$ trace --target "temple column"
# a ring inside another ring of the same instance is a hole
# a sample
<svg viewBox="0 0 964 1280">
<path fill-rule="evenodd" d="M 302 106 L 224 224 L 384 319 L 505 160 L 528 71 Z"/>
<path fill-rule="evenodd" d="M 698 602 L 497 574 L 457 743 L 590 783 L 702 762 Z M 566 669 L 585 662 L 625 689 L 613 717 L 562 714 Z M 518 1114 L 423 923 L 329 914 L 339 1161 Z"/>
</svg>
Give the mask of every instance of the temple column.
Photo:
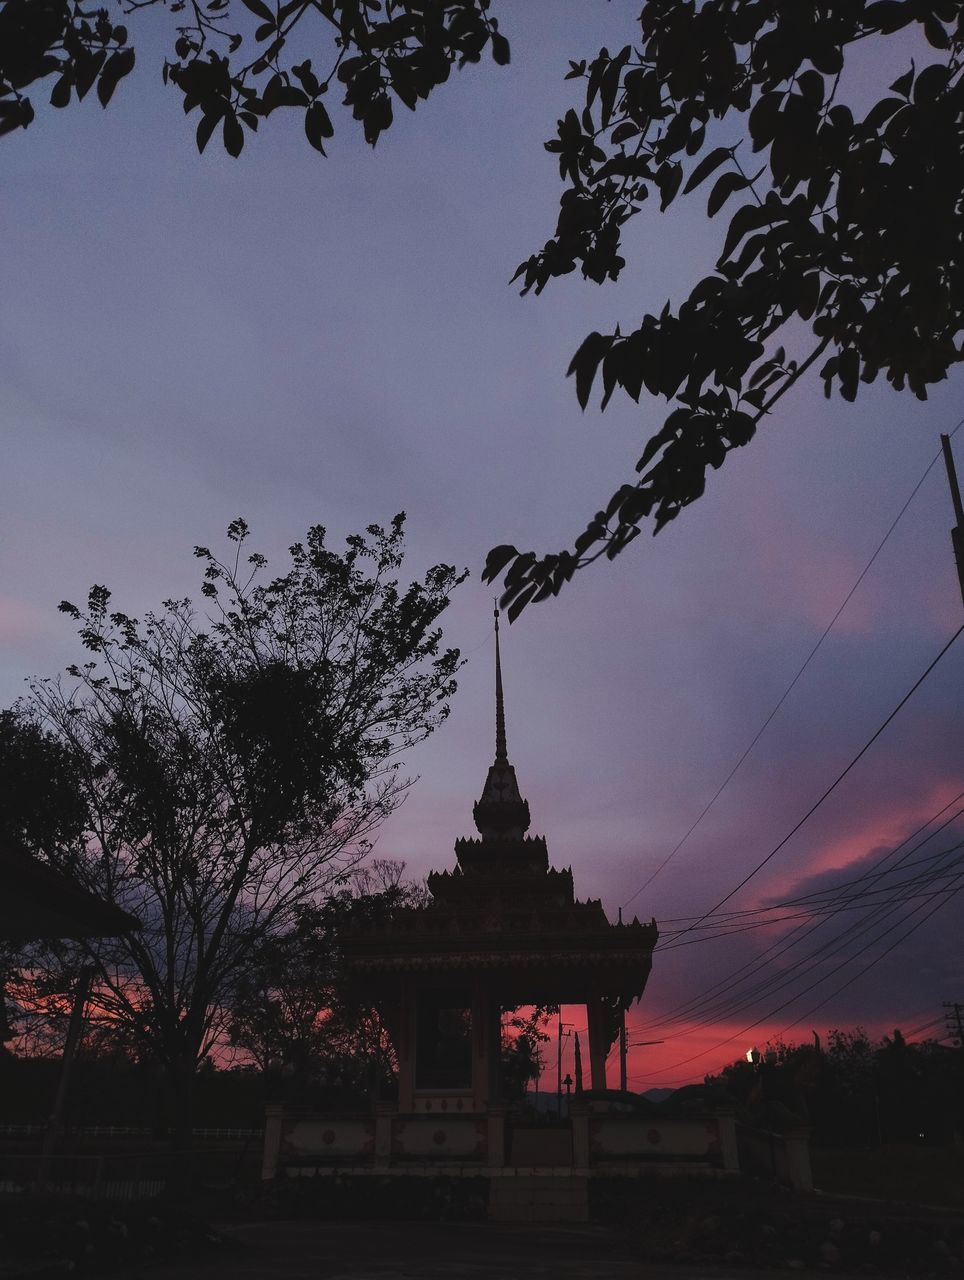
<svg viewBox="0 0 964 1280">
<path fill-rule="evenodd" d="M 606 1075 L 606 1059 L 609 1047 L 607 1042 L 605 1017 L 602 1002 L 599 996 L 593 994 L 586 1004 L 590 1061 L 591 1089 L 596 1090 L 603 1090 L 607 1088 Z"/>
<path fill-rule="evenodd" d="M 476 980 L 473 986 L 471 1018 L 472 1036 L 472 1088 L 473 1110 L 484 1111 L 495 1094 L 495 1072 L 498 1068 L 498 1058 L 500 1047 L 498 1030 L 499 1022 L 499 1006 L 493 1002 L 488 985 L 484 980 Z"/>
<path fill-rule="evenodd" d="M 489 1104 L 501 1104 L 503 1100 L 501 1047 L 502 1041 L 502 1004 L 490 995 L 488 1012 L 490 1044 L 491 1048 L 489 1056 L 489 1089 L 488 1098 Z"/>
<path fill-rule="evenodd" d="M 396 1050 L 398 1065 L 398 1110 L 403 1113 L 415 1111 L 415 1053 L 416 1031 L 416 992 L 414 980 L 406 974 L 401 980 Z"/>
</svg>

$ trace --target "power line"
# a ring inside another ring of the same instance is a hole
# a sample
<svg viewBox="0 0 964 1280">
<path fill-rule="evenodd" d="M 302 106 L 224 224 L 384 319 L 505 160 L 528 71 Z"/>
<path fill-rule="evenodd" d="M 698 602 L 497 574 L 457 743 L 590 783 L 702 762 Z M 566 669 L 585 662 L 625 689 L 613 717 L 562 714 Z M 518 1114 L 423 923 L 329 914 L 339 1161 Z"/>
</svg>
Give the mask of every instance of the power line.
<svg viewBox="0 0 964 1280">
<path fill-rule="evenodd" d="M 732 985 L 728 984 L 726 993 L 713 995 L 712 991 L 693 1002 L 672 1020 L 678 1024 L 695 1017 L 697 1024 L 678 1034 L 682 1036 L 693 1034 L 702 1026 L 745 1009 L 758 995 L 769 994 L 774 989 L 772 978 L 763 978 L 741 992 L 734 993 Z M 882 919 L 891 914 L 903 903 L 890 904 L 882 903 L 875 906 L 858 929 L 849 931 L 845 941 L 851 942 Z M 785 986 L 798 970 L 827 952 L 840 937 L 836 935 L 784 971 L 784 980 L 780 985 Z M 795 942 L 791 941 L 783 945 L 775 944 L 767 950 L 783 954 L 816 932 L 825 921 L 821 920 L 814 924 Z M 655 1028 L 665 1029 L 668 1020 L 664 1019 L 651 1024 L 633 1028 L 633 1034 L 649 1032 Z M 760 962 L 767 952 L 742 967 L 758 971 Z M 950 850 L 945 850 L 940 856 L 944 858 L 961 846 L 956 846 Z M 837 946 L 830 954 L 841 949 Z M 732 1000 L 737 993 L 737 1003 Z"/>
<path fill-rule="evenodd" d="M 858 926 L 847 930 L 828 939 L 798 960 L 780 975 L 779 982 L 767 976 L 737 997 L 736 1004 L 723 999 L 722 1005 L 709 1016 L 709 1010 L 705 1010 L 697 1025 L 678 1034 L 679 1039 L 693 1034 L 709 1021 L 741 1012 L 754 1004 L 761 995 L 768 995 L 785 988 L 795 982 L 801 970 L 807 973 L 812 971 L 813 962 L 827 960 L 845 950 L 855 941 L 895 913 L 912 898 L 891 903 L 878 904 Z M 931 902 L 937 889 L 925 894 L 913 895 Z M 964 872 L 954 872 L 951 878 L 952 882 L 962 880 Z"/>
<path fill-rule="evenodd" d="M 723 921 L 735 920 L 741 917 L 754 916 L 763 912 L 820 902 L 843 889 L 862 884 L 866 880 L 880 879 L 893 873 L 896 867 L 886 871 L 869 871 L 851 880 L 841 882 L 824 889 L 782 900 L 763 907 L 736 909 L 719 914 Z M 945 810 L 964 796 L 963 790 L 950 801 L 926 823 L 882 859 L 881 863 L 889 859 L 900 848 L 928 825 Z M 663 919 L 658 922 L 661 927 L 661 937 L 667 935 L 662 925 L 681 924 L 697 921 L 701 917 L 691 916 Z M 899 865 L 904 869 L 930 863 L 944 854 L 929 854 L 910 863 L 901 858 Z M 941 829 L 964 814 L 964 806 L 916 848 L 921 847 Z M 668 930 L 670 935 L 681 934 L 683 930 Z"/>
<path fill-rule="evenodd" d="M 622 905 L 623 909 L 632 903 L 653 881 L 676 855 L 703 820 L 753 749 L 820 648 L 875 561 L 936 463 L 942 456 L 940 450 L 930 462 L 833 616 L 789 684 L 752 739 L 714 794 L 672 850 L 647 879 Z M 963 417 L 949 434 L 952 439 L 964 422 Z"/>
<path fill-rule="evenodd" d="M 796 919 L 812 919 L 826 913 L 835 914 L 839 910 L 856 910 L 864 901 L 878 895 L 889 895 L 900 889 L 913 888 L 932 879 L 938 879 L 947 874 L 946 869 L 933 869 L 929 871 L 920 871 L 910 879 L 859 890 L 841 903 L 825 893 L 820 897 L 774 904 L 737 913 L 718 921 L 711 917 L 708 923 L 700 927 L 703 936 L 691 938 L 688 942 L 669 942 L 661 950 L 671 950 L 679 946 L 687 946 L 731 936 Z M 909 867 L 932 863 L 963 847 L 962 843 L 905 865 Z M 836 891 L 859 885 L 859 879 L 839 884 Z M 899 869 L 896 865 L 890 872 L 879 872 L 872 878 L 881 879 Z M 687 930 L 670 931 L 669 937 L 682 936 Z M 772 913 L 788 910 L 791 914 L 777 915 Z"/>
<path fill-rule="evenodd" d="M 938 1025 L 943 1025 L 943 1019 L 939 1017 L 929 1022 L 915 1028 L 905 1033 L 907 1038 L 919 1035 L 923 1032 L 929 1030 Z"/>
<path fill-rule="evenodd" d="M 880 934 L 869 942 L 854 955 L 843 960 L 829 973 L 824 975 L 807 987 L 734 1034 L 699 1052 L 666 1067 L 665 1071 L 671 1071 L 707 1055 L 748 1033 L 777 1014 L 804 995 L 824 983 L 847 965 L 852 963 L 884 935 Z M 866 965 L 860 971 L 803 1013 L 779 1033 L 781 1036 L 820 1008 L 835 996 L 851 985 L 894 950 L 897 946 L 926 922 L 964 888 L 963 883 L 951 892 L 944 895 L 931 910 Z M 649 1078 L 636 1076 L 633 1080 Z M 964 872 L 959 878 L 964 882 Z"/>
<path fill-rule="evenodd" d="M 880 887 L 855 896 L 855 900 L 836 905 L 831 902 L 822 903 L 819 909 L 798 911 L 788 914 L 740 923 L 676 944 L 671 943 L 663 950 L 672 950 L 677 946 L 684 947 L 736 936 L 763 928 L 796 920 L 817 920 L 819 925 L 825 919 L 843 912 L 861 910 L 867 906 L 865 899 L 871 899 L 879 895 L 886 895 L 883 905 L 893 901 L 894 891 L 904 889 L 920 890 L 922 885 L 927 885 L 953 876 L 955 867 L 964 862 L 963 855 L 948 866 L 929 873 L 924 873 L 890 887 Z M 921 896 L 921 892 L 909 892 L 896 899 L 900 902 L 911 901 Z M 964 847 L 963 842 L 935 857 L 940 857 Z"/>
<path fill-rule="evenodd" d="M 711 1003 L 694 1025 L 676 1035 L 678 1039 L 694 1035 L 704 1026 L 723 1017 L 730 1017 L 751 1007 L 762 996 L 768 996 L 793 984 L 802 969 L 808 976 L 815 961 L 825 961 L 838 954 L 883 921 L 896 913 L 906 902 L 878 904 L 858 927 L 832 937 L 798 960 L 780 975 L 779 982 L 767 976 L 740 994 L 735 1003 L 725 998 Z M 929 902 L 938 890 L 922 896 Z M 952 879 L 961 881 L 964 872 L 957 872 Z M 879 934 L 866 945 L 870 945 L 884 935 Z M 813 984 L 797 994 L 802 995 L 812 988 Z M 792 995 L 790 1002 L 798 997 Z"/>
<path fill-rule="evenodd" d="M 731 890 L 713 907 L 703 914 L 686 932 L 690 931 L 714 913 L 759 873 L 804 825 L 834 791 L 893 720 L 938 664 L 964 630 L 964 624 L 961 625 L 874 733 L 812 806 L 779 843 Z"/>
<path fill-rule="evenodd" d="M 964 883 L 962 883 L 943 898 L 920 920 L 898 938 L 879 955 L 872 960 L 859 972 L 801 1015 L 780 1033 L 781 1035 L 820 1008 L 831 999 L 850 986 L 894 950 L 902 942 L 930 919 L 939 910 L 946 905 L 964 889 Z"/>
<path fill-rule="evenodd" d="M 679 1087 L 680 1085 L 705 1078 L 706 1072 L 700 1071 L 681 1077 L 678 1081 L 668 1082 L 668 1087 Z M 938 1018 L 932 1022 L 908 1032 L 904 1033 L 908 1039 L 943 1022 L 942 1018 Z M 633 1084 L 643 1080 L 654 1078 L 657 1073 L 638 1074 L 628 1077 Z M 934 1043 L 941 1043 L 950 1037 L 944 1036 L 929 1037 Z M 782 1036 L 788 1030 L 797 1023 L 793 1023 L 778 1034 Z M 801 1021 L 809 1015 L 805 1014 L 796 1022 Z"/>
<path fill-rule="evenodd" d="M 659 1020 L 650 1020 L 635 1029 L 639 1031 L 648 1031 L 666 1026 L 668 1022 L 680 1021 L 695 1014 L 700 1008 L 714 1004 L 718 993 L 725 990 L 732 993 L 734 983 L 749 971 L 756 971 L 760 962 L 770 956 L 775 959 L 813 934 L 819 926 L 819 922 L 808 927 L 803 924 L 797 926 L 782 938 L 776 940 L 761 953 L 725 975 L 705 991 L 670 1009 Z M 898 855 L 901 849 L 906 849 L 890 870 L 895 870 L 906 863 L 908 859 L 960 816 L 960 810 L 947 818 L 928 835 L 913 844 L 922 833 L 964 796 L 963 791 L 937 811 L 888 853 L 884 855 L 853 884 L 858 885 L 863 881 L 886 873 L 878 870 Z M 845 898 L 845 902 L 851 901 L 858 894 L 856 889 Z M 936 856 L 944 857 L 946 852 Z"/>
</svg>

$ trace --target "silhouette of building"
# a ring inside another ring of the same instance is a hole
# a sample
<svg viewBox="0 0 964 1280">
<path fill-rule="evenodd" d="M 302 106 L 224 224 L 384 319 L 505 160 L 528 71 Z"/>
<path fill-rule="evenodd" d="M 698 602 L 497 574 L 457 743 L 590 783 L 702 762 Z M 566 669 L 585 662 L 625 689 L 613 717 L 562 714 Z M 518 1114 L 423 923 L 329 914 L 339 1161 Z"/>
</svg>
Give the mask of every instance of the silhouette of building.
<svg viewBox="0 0 964 1280">
<path fill-rule="evenodd" d="M 135 919 L 112 904 L 97 897 L 68 876 L 44 864 L 24 850 L 7 846 L 0 849 L 0 940 L 18 943 L 44 938 L 80 939 L 99 936 L 114 936 L 140 927 Z"/>
<path fill-rule="evenodd" d="M 805 1189 L 811 1186 L 806 1133 L 739 1133 L 732 1110 L 715 1108 L 696 1098 L 669 1110 L 628 1094 L 606 1091 L 606 1061 L 628 1007 L 645 990 L 658 933 L 655 922 L 610 923 L 598 899 L 576 900 L 571 869 L 552 868 L 543 836 L 529 835 L 530 813 L 508 756 L 498 623 L 496 615 L 495 756 L 473 814 L 478 836 L 456 840 L 456 867 L 428 876 L 431 901 L 424 907 L 398 908 L 385 922 L 351 922 L 338 939 L 348 980 L 362 1002 L 377 1008 L 394 1044 L 398 1066 L 397 1101 L 372 1100 L 369 1112 L 350 1114 L 271 1105 L 266 1114 L 263 1177 L 314 1175 L 428 1172 L 456 1177 L 486 1177 L 488 1216 L 504 1220 L 586 1219 L 591 1178 L 690 1171 L 737 1174 L 741 1165 Z M 571 1097 L 567 1114 L 551 1123 L 506 1104 L 501 1091 L 501 1013 L 508 1006 L 585 1004 L 588 1027 L 591 1090 Z"/>
<path fill-rule="evenodd" d="M 92 894 L 71 878 L 42 863 L 22 848 L 0 847 L 0 941 L 18 945 L 41 939 L 81 939 L 116 935 L 140 928 L 139 922 L 127 913 Z M 13 1033 L 7 1019 L 4 982 L 4 974 L 0 971 L 0 1046 L 12 1039 Z"/>
<path fill-rule="evenodd" d="M 529 834 L 530 813 L 508 756 L 498 620 L 496 614 L 495 677 L 495 756 L 472 814 L 479 835 L 455 841 L 456 868 L 428 875 L 431 902 L 426 907 L 399 909 L 381 928 L 363 923 L 346 929 L 339 941 L 348 978 L 360 997 L 377 1008 L 393 1040 L 398 1062 L 398 1103 L 401 1113 L 484 1112 L 500 1103 L 501 1017 L 503 1009 L 534 1005 L 585 1005 L 587 1018 L 591 1085 L 594 1090 L 606 1088 L 606 1061 L 628 1006 L 644 993 L 658 932 L 655 923 L 610 924 L 599 899 L 575 899 L 572 870 L 551 867 L 545 837 Z"/>
</svg>

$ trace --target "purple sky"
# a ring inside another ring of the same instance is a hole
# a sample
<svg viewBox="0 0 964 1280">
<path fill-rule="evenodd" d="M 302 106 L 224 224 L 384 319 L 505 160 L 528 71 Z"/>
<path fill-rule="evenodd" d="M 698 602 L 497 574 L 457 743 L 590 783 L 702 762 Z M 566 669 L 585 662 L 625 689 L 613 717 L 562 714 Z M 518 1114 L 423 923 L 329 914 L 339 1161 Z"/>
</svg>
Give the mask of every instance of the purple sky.
<svg viewBox="0 0 964 1280">
<path fill-rule="evenodd" d="M 120 607 L 137 614 L 172 595 L 199 594 L 195 542 L 218 546 L 229 519 L 243 513 L 269 559 L 319 521 L 339 536 L 406 509 L 412 572 L 442 559 L 474 570 L 449 611 L 447 638 L 469 656 L 450 721 L 409 759 L 421 782 L 383 831 L 377 852 L 406 859 L 413 875 L 451 864 L 493 751 L 491 593 L 477 578 L 487 548 L 504 540 L 543 551 L 563 547 L 631 470 L 643 439 L 663 420 L 662 404 L 620 402 L 581 414 L 564 368 L 585 333 L 658 309 L 711 267 L 723 223 L 704 221 L 700 195 L 636 221 L 627 234 L 629 266 L 618 285 L 599 288 L 572 276 L 525 300 L 507 280 L 553 229 L 559 178 L 542 145 L 576 92 L 562 80 L 568 60 L 630 41 L 637 4 L 531 0 L 502 19 L 514 51 L 511 68 L 486 65 L 459 74 L 412 117 L 403 112 L 373 154 L 344 112 L 327 161 L 306 146 L 298 120 L 273 117 L 235 162 L 214 145 L 199 158 L 177 94 L 159 84 L 169 18 L 153 11 L 131 20 L 140 62 L 106 113 L 91 99 L 3 141 L 4 306 L 0 318 L 0 420 L 5 438 L 0 557 L 0 704 L 20 695 L 25 675 L 54 673 L 77 655 L 72 629 L 55 605 L 105 581 Z M 600 896 L 613 918 L 697 817 L 786 687 L 961 413 L 960 380 L 939 385 L 927 404 L 872 386 L 855 406 L 825 400 L 816 378 L 789 395 L 756 441 L 711 478 L 708 495 L 655 540 L 644 536 L 614 564 L 583 573 L 558 601 L 528 610 L 504 637 L 510 757 L 556 866 L 572 864 L 581 896 Z M 951 509 L 942 467 L 936 465 L 833 631 L 750 757 L 693 836 L 629 911 L 661 919 L 698 914 L 714 904 L 786 834 L 889 712 L 962 620 L 949 540 Z M 964 648 L 957 647 L 811 822 L 731 906 L 781 897 L 899 842 L 964 788 L 960 720 Z M 959 899 L 790 1035 L 836 1026 L 915 1027 L 964 994 L 960 957 L 950 940 L 964 923 Z M 668 1043 L 633 1055 L 632 1072 L 648 1085 L 702 1073 L 780 1030 L 822 996 L 822 987 L 747 1036 L 735 1033 L 781 1001 L 777 995 L 683 1038 L 679 1024 L 638 1035 Z M 748 960 L 767 943 L 749 936 L 659 953 L 637 1025 L 648 1024 Z M 736 1039 L 687 1065 L 675 1064 L 733 1033 Z M 889 48 L 894 76 L 905 67 L 909 50 Z"/>
</svg>

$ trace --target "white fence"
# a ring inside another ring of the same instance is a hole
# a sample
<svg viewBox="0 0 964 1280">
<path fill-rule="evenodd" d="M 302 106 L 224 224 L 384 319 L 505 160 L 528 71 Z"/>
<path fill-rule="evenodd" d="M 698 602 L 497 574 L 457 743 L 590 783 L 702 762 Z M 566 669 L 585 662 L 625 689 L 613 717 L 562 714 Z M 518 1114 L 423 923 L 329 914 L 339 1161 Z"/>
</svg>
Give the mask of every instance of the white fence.
<svg viewBox="0 0 964 1280">
<path fill-rule="evenodd" d="M 154 1137 L 155 1130 L 143 1127 L 113 1126 L 86 1126 L 65 1129 L 68 1134 L 87 1137 Z M 232 1139 L 263 1138 L 263 1128 L 221 1128 L 209 1127 L 192 1129 L 192 1135 L 197 1138 Z M 8 1124 L 0 1126 L 0 1137 L 27 1137 L 44 1135 L 48 1126 L 41 1124 Z"/>
<path fill-rule="evenodd" d="M 174 1177 L 180 1183 L 188 1170 L 194 1185 L 205 1190 L 229 1190 L 244 1183 L 254 1183 L 257 1179 L 261 1151 L 256 1147 L 249 1153 L 235 1149 L 204 1150 L 182 1155 L 162 1151 L 124 1154 L 57 1154 L 49 1156 L 0 1152 L 0 1194 L 10 1195 L 36 1191 L 44 1191 L 99 1200 L 131 1200 L 157 1196 Z"/>
</svg>

